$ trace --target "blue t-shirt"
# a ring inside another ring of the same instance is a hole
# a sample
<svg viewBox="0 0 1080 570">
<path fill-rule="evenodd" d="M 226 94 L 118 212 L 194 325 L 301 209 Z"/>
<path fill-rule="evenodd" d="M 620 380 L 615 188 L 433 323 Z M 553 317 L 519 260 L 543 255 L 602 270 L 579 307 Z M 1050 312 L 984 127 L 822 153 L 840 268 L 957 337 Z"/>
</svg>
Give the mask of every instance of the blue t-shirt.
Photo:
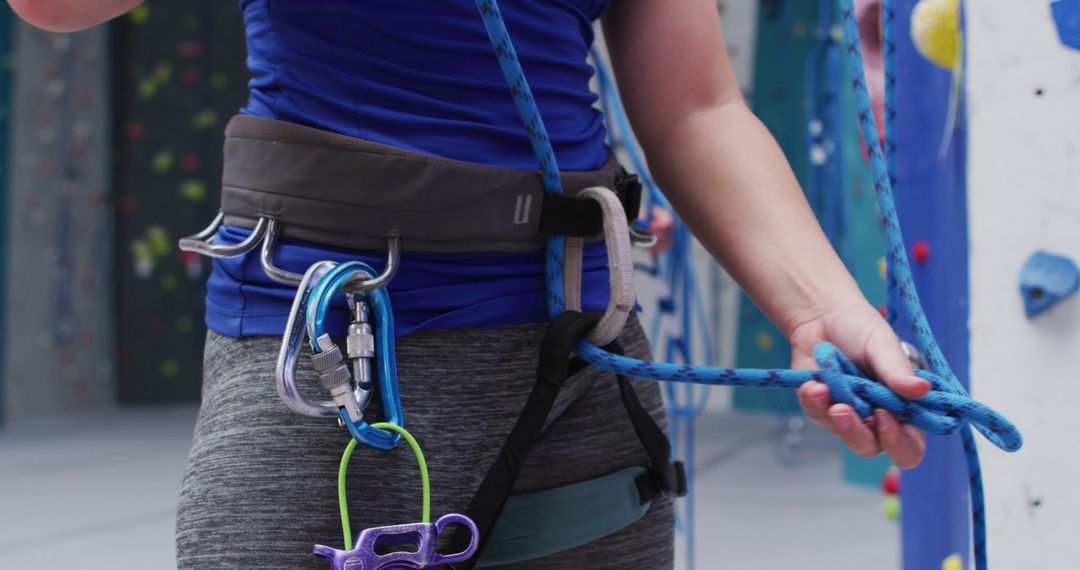
<svg viewBox="0 0 1080 570">
<path fill-rule="evenodd" d="M 530 145 L 473 0 L 241 0 L 247 38 L 250 97 L 242 113 L 297 123 L 436 156 L 506 168 L 537 169 Z M 587 59 L 593 36 L 592 24 L 611 0 L 524 0 L 504 3 L 501 7 L 563 171 L 600 169 L 608 155 L 602 118 L 589 84 L 594 71 Z M 523 254 L 404 254 L 399 273 L 389 287 L 398 335 L 424 329 L 495 326 L 546 320 L 543 251 Z M 206 322 L 210 329 L 228 336 L 279 335 L 283 330 L 296 288 L 274 283 L 261 271 L 257 251 L 240 258 L 215 261 L 208 286 Z M 360 259 L 379 269 L 385 262 L 383 252 L 355 252 L 282 239 L 275 257 L 278 266 L 300 274 L 315 261 Z M 608 293 L 607 258 L 601 243 L 585 247 L 582 306 L 588 311 L 605 307 Z M 343 298 L 331 321 L 331 332 L 342 334 L 347 316 Z M 226 227 L 217 235 L 221 243 L 236 243 L 247 231 Z"/>
</svg>

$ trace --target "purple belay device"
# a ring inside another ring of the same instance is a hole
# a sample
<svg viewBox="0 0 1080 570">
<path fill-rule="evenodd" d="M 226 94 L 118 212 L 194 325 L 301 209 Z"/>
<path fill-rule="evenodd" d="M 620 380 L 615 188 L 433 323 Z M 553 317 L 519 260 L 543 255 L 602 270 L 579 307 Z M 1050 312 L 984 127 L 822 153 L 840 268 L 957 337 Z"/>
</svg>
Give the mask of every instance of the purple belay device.
<svg viewBox="0 0 1080 570">
<path fill-rule="evenodd" d="M 332 570 L 408 570 L 467 561 L 475 552 L 478 544 L 478 531 L 474 522 L 464 515 L 453 513 L 442 516 L 434 523 L 418 523 L 395 525 L 365 529 L 358 535 L 354 549 L 343 550 L 321 545 L 314 546 L 314 555 L 330 561 Z M 452 523 L 467 527 L 471 537 L 468 547 L 460 553 L 442 554 L 437 551 L 439 535 Z M 416 548 L 379 554 L 376 550 L 384 550 L 412 544 Z"/>
</svg>

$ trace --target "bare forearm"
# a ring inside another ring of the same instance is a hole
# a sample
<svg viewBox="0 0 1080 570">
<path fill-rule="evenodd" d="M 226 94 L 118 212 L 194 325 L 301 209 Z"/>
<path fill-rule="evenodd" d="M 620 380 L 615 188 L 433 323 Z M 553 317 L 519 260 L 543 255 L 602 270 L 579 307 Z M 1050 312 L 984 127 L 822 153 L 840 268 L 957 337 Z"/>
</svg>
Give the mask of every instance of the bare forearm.
<svg viewBox="0 0 1080 570">
<path fill-rule="evenodd" d="M 645 145 L 652 170 L 683 220 L 711 254 L 718 259 L 764 311 L 786 333 L 830 307 L 863 301 L 857 286 L 826 239 L 777 143 L 756 117 L 739 101 L 707 107 L 673 124 Z"/>
<path fill-rule="evenodd" d="M 9 5 L 23 19 L 31 25 L 54 32 L 68 32 L 86 29 L 97 25 L 123 14 L 140 4 L 143 0 L 8 0 Z"/>
</svg>

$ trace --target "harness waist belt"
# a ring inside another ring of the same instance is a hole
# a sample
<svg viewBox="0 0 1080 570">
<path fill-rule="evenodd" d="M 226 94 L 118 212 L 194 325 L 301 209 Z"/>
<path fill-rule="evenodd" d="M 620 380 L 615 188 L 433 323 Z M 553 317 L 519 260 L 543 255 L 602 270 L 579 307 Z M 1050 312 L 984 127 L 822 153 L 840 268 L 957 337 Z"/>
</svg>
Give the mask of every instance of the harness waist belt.
<svg viewBox="0 0 1080 570">
<path fill-rule="evenodd" d="M 544 188 L 538 172 L 498 168 L 436 157 L 286 122 L 240 114 L 231 120 L 226 129 L 221 209 L 227 224 L 252 229 L 260 217 L 278 220 L 283 235 L 300 240 L 353 249 L 382 249 L 388 237 L 401 237 L 403 250 L 433 252 L 515 252 L 543 250 L 546 235 L 541 229 L 541 212 L 549 221 L 573 217 L 578 233 L 597 238 L 601 228 L 599 206 L 586 198 L 575 204 L 554 201 L 545 208 Z M 568 196 L 574 197 L 586 188 L 598 186 L 614 190 L 630 216 L 637 217 L 641 186 L 636 176 L 626 174 L 613 157 L 598 171 L 563 173 L 562 180 Z"/>
</svg>

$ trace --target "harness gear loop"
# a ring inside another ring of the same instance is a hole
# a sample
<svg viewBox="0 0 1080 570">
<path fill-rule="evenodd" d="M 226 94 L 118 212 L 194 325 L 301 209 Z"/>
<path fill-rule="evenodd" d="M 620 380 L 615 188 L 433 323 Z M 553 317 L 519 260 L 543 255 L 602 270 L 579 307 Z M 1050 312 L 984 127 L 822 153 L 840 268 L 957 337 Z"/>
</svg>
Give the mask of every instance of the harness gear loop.
<svg viewBox="0 0 1080 570">
<path fill-rule="evenodd" d="M 273 253 L 275 249 L 280 230 L 277 220 L 270 219 L 267 226 L 265 238 L 263 240 L 260 255 L 260 264 L 266 275 L 276 282 L 288 285 L 298 285 L 301 283 L 303 276 L 277 267 L 273 262 Z"/>
<path fill-rule="evenodd" d="M 253 250 L 264 236 L 268 225 L 267 217 L 260 217 L 248 237 L 238 244 L 233 245 L 213 244 L 212 240 L 224 223 L 225 216 L 223 212 L 219 212 L 207 227 L 198 233 L 179 240 L 178 246 L 183 251 L 201 254 L 213 258 L 228 258 L 243 255 Z"/>
</svg>

